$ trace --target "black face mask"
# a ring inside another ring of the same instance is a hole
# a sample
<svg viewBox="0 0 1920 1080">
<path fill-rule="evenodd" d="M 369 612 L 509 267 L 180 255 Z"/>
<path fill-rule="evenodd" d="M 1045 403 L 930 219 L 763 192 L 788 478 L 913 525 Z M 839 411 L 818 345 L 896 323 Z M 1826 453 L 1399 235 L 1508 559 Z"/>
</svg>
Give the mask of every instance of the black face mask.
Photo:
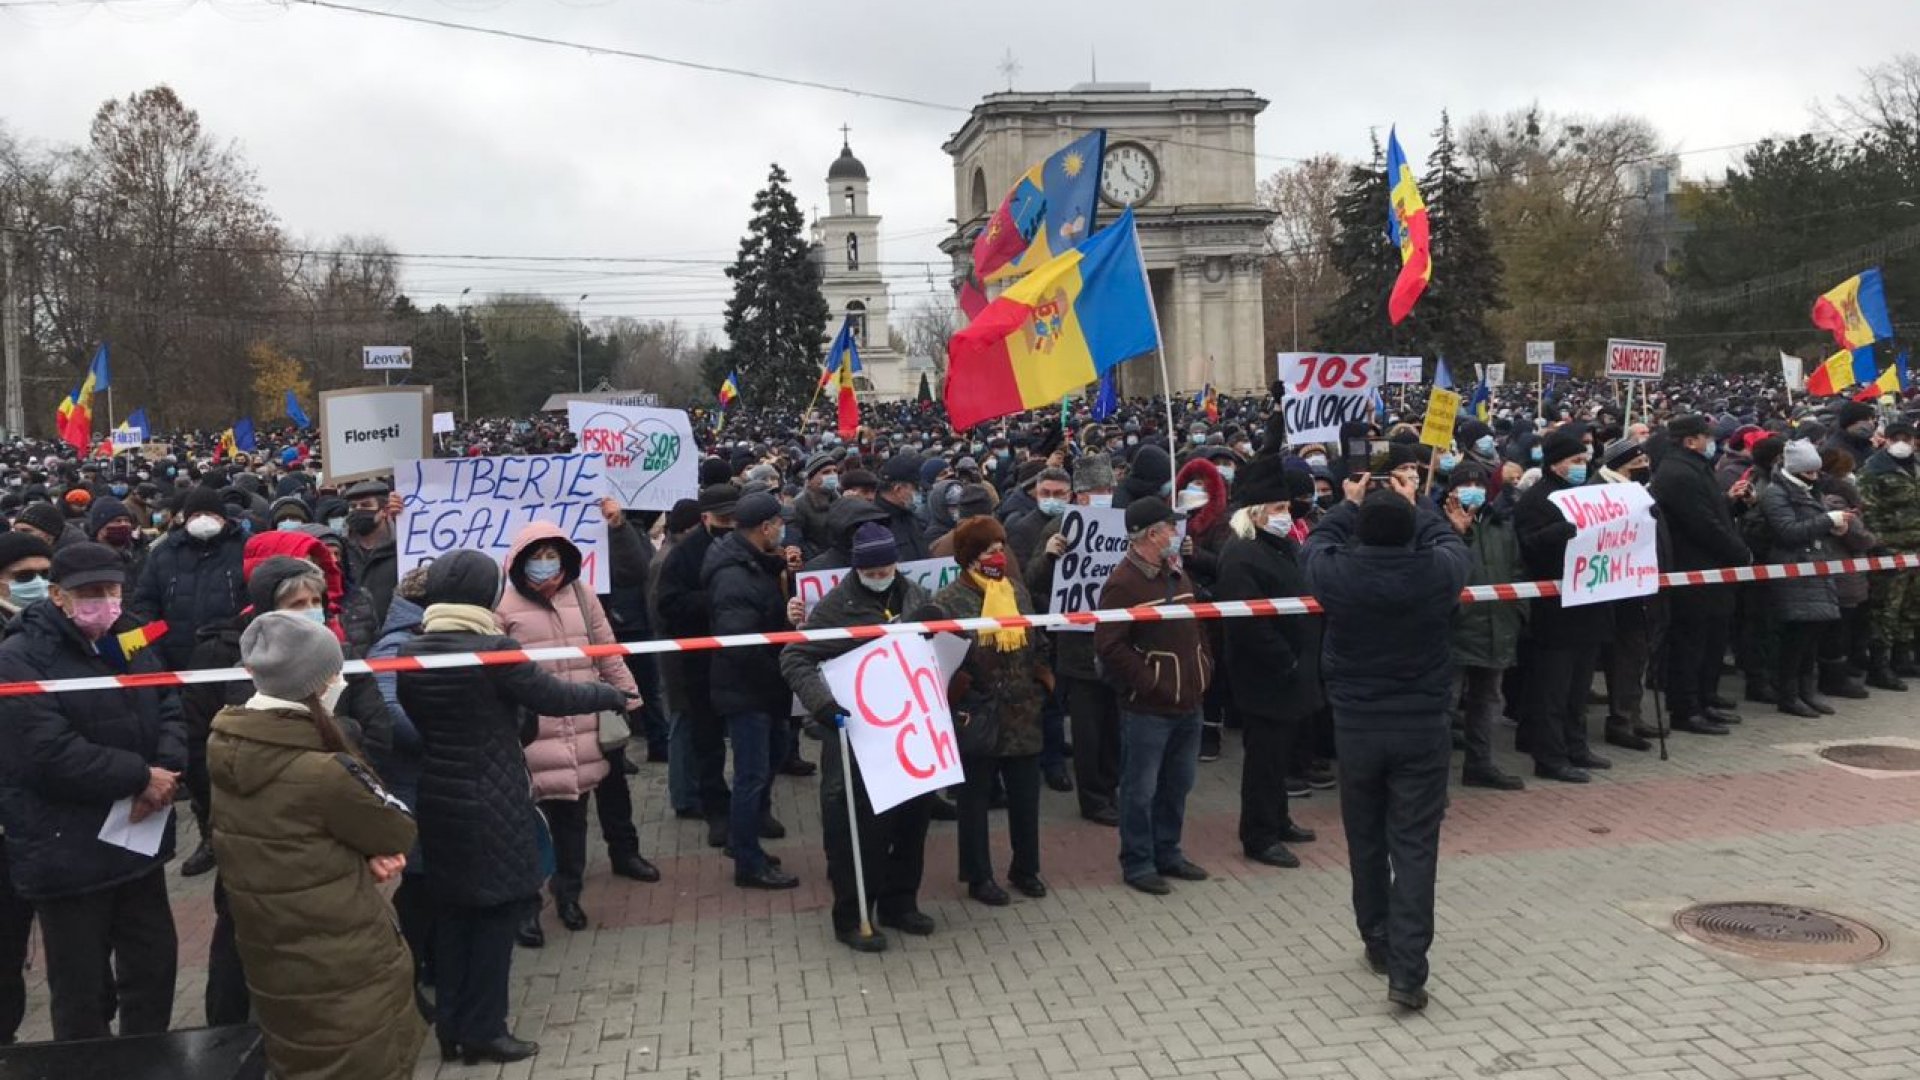
<svg viewBox="0 0 1920 1080">
<path fill-rule="evenodd" d="M 378 526 L 377 514 L 373 511 L 361 510 L 354 510 L 347 515 L 347 530 L 353 535 L 359 537 L 365 537 L 375 532 Z"/>
<path fill-rule="evenodd" d="M 1339 494 L 1332 492 L 1317 495 L 1315 500 L 1319 507 L 1323 509 L 1328 509 L 1335 505 L 1340 498 Z"/>
</svg>

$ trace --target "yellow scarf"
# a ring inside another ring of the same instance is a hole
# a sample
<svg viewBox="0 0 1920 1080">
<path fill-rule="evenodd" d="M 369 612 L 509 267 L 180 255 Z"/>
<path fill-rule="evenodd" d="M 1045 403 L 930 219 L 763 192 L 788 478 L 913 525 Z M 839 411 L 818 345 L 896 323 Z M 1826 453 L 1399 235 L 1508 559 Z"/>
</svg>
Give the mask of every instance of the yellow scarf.
<svg viewBox="0 0 1920 1080">
<path fill-rule="evenodd" d="M 475 605 L 447 603 L 429 605 L 423 613 L 423 631 L 428 632 L 467 632 L 492 635 L 501 633 L 493 612 L 489 609 Z"/>
<path fill-rule="evenodd" d="M 991 618 L 1016 617 L 1020 616 L 1015 593 L 1010 582 L 1004 579 L 994 580 L 970 571 L 970 577 L 983 593 L 981 616 Z M 999 652 L 1017 651 L 1027 644 L 1027 631 L 1021 628 L 981 631 L 980 638 Z"/>
</svg>

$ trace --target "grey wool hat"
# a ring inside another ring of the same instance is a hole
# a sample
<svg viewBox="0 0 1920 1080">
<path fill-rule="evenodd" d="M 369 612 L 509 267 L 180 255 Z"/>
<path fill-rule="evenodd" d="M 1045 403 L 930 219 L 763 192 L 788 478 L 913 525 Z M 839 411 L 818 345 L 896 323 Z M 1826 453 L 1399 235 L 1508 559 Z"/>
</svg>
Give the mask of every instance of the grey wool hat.
<svg viewBox="0 0 1920 1080">
<path fill-rule="evenodd" d="M 297 613 L 275 611 L 256 616 L 241 637 L 241 661 L 259 691 L 273 697 L 301 703 L 322 693 L 341 672 L 344 660 L 338 640 L 328 628 Z"/>
<path fill-rule="evenodd" d="M 1076 493 L 1111 488 L 1115 486 L 1115 477 L 1111 462 L 1107 455 L 1096 453 L 1083 456 L 1074 465 L 1072 475 L 1072 490 Z"/>
</svg>

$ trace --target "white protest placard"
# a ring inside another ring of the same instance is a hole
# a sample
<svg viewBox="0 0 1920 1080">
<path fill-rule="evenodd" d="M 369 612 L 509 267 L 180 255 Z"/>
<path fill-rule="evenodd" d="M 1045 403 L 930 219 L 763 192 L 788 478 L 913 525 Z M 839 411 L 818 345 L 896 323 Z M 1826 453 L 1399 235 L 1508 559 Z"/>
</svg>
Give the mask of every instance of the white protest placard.
<svg viewBox="0 0 1920 1080">
<path fill-rule="evenodd" d="M 679 500 L 697 498 L 699 453 L 686 411 L 680 410 L 574 401 L 568 403 L 568 421 L 580 452 L 603 454 L 613 495 L 628 510 L 670 510 Z"/>
<path fill-rule="evenodd" d="M 1383 382 L 1383 358 L 1376 354 L 1354 355 L 1307 353 L 1281 353 L 1278 357 L 1278 376 L 1283 385 L 1282 408 L 1288 443 L 1296 445 L 1337 439 L 1341 425 L 1349 421 L 1364 420 L 1371 416 L 1373 393 Z"/>
<path fill-rule="evenodd" d="M 376 371 L 411 370 L 413 363 L 413 349 L 409 346 L 364 346 L 362 350 L 363 358 L 363 370 Z"/>
<path fill-rule="evenodd" d="M 117 453 L 139 449 L 145 441 L 141 431 L 116 429 L 111 432 L 111 441 L 112 449 Z"/>
<path fill-rule="evenodd" d="M 1650 510 L 1654 500 L 1644 487 L 1633 482 L 1580 486 L 1547 496 L 1579 532 L 1567 543 L 1560 589 L 1561 606 L 1571 607 L 1653 594 L 1658 588 L 1659 571 L 1655 526 Z"/>
<path fill-rule="evenodd" d="M 964 779 L 947 696 L 947 675 L 942 671 L 932 643 L 918 635 L 894 635 L 873 642 L 821 665 L 821 674 L 847 717 L 846 731 L 874 811 L 878 814 L 917 796 L 953 785 Z"/>
<path fill-rule="evenodd" d="M 1417 385 L 1423 381 L 1423 359 L 1417 356 L 1405 357 L 1389 356 L 1385 358 L 1386 370 L 1385 382 L 1389 385 Z"/>
<path fill-rule="evenodd" d="M 504 566 L 517 534 L 531 522 L 553 522 L 582 553 L 581 579 L 596 594 L 610 589 L 607 528 L 599 503 L 611 493 L 599 454 L 480 457 L 402 461 L 395 468 L 395 489 L 406 505 L 395 529 L 400 575 L 453 549 L 473 549 L 491 555 Z"/>
<path fill-rule="evenodd" d="M 1605 374 L 1606 378 L 1657 380 L 1664 377 L 1666 343 L 1618 339 L 1608 339 Z"/>
<path fill-rule="evenodd" d="M 1804 392 L 1806 383 L 1803 358 L 1783 352 L 1779 353 L 1783 379 L 1788 390 Z"/>
<path fill-rule="evenodd" d="M 436 412 L 432 414 L 432 432 L 436 435 L 440 434 L 453 433 L 456 429 L 454 414 L 450 411 L 445 412 Z"/>
<path fill-rule="evenodd" d="M 898 575 L 917 582 L 931 594 L 936 593 L 958 577 L 960 569 L 951 557 L 904 561 L 897 564 L 896 571 Z M 846 567 L 826 570 L 806 571 L 795 576 L 796 595 L 802 600 L 805 611 L 810 614 L 823 597 L 840 583 L 851 570 Z"/>
<path fill-rule="evenodd" d="M 1525 345 L 1525 358 L 1527 365 L 1536 366 L 1555 363 L 1555 341 L 1528 341 Z"/>
<path fill-rule="evenodd" d="M 1490 388 L 1496 388 L 1504 385 L 1506 364 L 1502 363 L 1487 364 L 1484 370 L 1484 378 L 1486 385 Z"/>
<path fill-rule="evenodd" d="M 1048 613 L 1063 614 L 1095 610 L 1106 582 L 1125 554 L 1128 546 L 1124 508 L 1070 506 L 1061 521 L 1060 536 L 1066 540 L 1066 550 L 1056 562 L 1047 607 Z M 1061 632 L 1093 632 L 1093 625 L 1075 625 L 1052 628 Z M 1185 537 L 1186 524 L 1183 520 L 1176 525 L 1177 535 Z"/>
<path fill-rule="evenodd" d="M 432 389 L 428 386 L 372 387 L 324 391 L 319 396 L 319 421 L 324 482 L 329 485 L 391 473 L 400 461 L 431 456 Z"/>
</svg>

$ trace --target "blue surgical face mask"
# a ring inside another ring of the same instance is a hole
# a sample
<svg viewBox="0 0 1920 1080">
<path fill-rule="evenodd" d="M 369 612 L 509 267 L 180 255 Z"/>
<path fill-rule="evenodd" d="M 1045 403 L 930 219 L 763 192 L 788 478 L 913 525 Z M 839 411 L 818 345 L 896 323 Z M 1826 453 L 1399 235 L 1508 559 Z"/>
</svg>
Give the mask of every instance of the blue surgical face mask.
<svg viewBox="0 0 1920 1080">
<path fill-rule="evenodd" d="M 300 610 L 298 614 L 309 620 L 322 625 L 326 624 L 326 614 L 324 607 L 316 606 Z"/>
<path fill-rule="evenodd" d="M 831 492 L 836 492 L 839 490 L 840 482 L 837 474 L 827 474 L 821 478 L 821 487 L 825 490 Z"/>
<path fill-rule="evenodd" d="M 1458 454 L 1448 453 L 1439 456 L 1438 465 L 1440 473 L 1449 473 L 1458 465 L 1460 458 Z"/>
<path fill-rule="evenodd" d="M 1110 508 L 1112 504 L 1112 492 L 1088 492 L 1087 497 L 1087 506 L 1093 508 Z"/>
<path fill-rule="evenodd" d="M 926 504 L 926 498 L 924 493 L 916 491 L 913 495 L 910 505 L 910 509 L 916 513 L 923 511 Z"/>
<path fill-rule="evenodd" d="M 123 483 L 110 484 L 110 492 L 116 497 L 125 497 L 129 489 L 127 485 Z"/>
<path fill-rule="evenodd" d="M 1173 484 L 1172 479 L 1164 482 L 1160 485 L 1159 492 L 1160 496 L 1164 498 L 1172 493 L 1173 489 Z"/>
<path fill-rule="evenodd" d="M 1538 445 L 1534 445 L 1529 452 L 1529 460 L 1536 464 L 1542 461 L 1543 457 L 1543 449 Z"/>
<path fill-rule="evenodd" d="M 1236 471 L 1233 466 L 1222 466 L 1217 469 L 1224 482 L 1230 485 L 1233 481 Z"/>
<path fill-rule="evenodd" d="M 1460 505 L 1464 508 L 1471 510 L 1477 510 L 1485 504 L 1486 492 L 1483 488 L 1469 487 L 1457 489 L 1456 494 Z"/>
<path fill-rule="evenodd" d="M 1478 437 L 1473 445 L 1476 453 L 1484 457 L 1492 457 L 1495 451 L 1495 439 L 1490 435 Z"/>
<path fill-rule="evenodd" d="M 10 597 L 18 604 L 24 606 L 44 599 L 48 596 L 49 582 L 47 576 L 37 576 L 24 582 L 11 582 L 9 586 Z"/>
<path fill-rule="evenodd" d="M 1712 458 L 1717 454 L 1718 448 L 1717 440 L 1709 439 L 1702 451 L 1703 455 L 1708 458 Z"/>
<path fill-rule="evenodd" d="M 1049 497 L 1038 500 L 1038 508 L 1045 515 L 1049 517 L 1058 517 L 1063 515 L 1067 506 L 1067 500 Z"/>
<path fill-rule="evenodd" d="M 1190 435 L 1190 442 L 1194 445 L 1204 445 L 1207 437 L 1205 433 L 1196 432 Z"/>
<path fill-rule="evenodd" d="M 1573 465 L 1569 469 L 1566 478 L 1570 484 L 1577 485 L 1584 484 L 1588 477 L 1588 467 L 1585 463 Z"/>
<path fill-rule="evenodd" d="M 538 585 L 554 579 L 561 573 L 561 560 L 557 556 L 530 559 L 524 564 L 525 574 L 529 582 Z"/>
<path fill-rule="evenodd" d="M 303 527 L 303 523 L 296 519 L 289 519 L 279 522 L 276 526 L 276 530 L 290 532 L 300 531 Z"/>
</svg>

